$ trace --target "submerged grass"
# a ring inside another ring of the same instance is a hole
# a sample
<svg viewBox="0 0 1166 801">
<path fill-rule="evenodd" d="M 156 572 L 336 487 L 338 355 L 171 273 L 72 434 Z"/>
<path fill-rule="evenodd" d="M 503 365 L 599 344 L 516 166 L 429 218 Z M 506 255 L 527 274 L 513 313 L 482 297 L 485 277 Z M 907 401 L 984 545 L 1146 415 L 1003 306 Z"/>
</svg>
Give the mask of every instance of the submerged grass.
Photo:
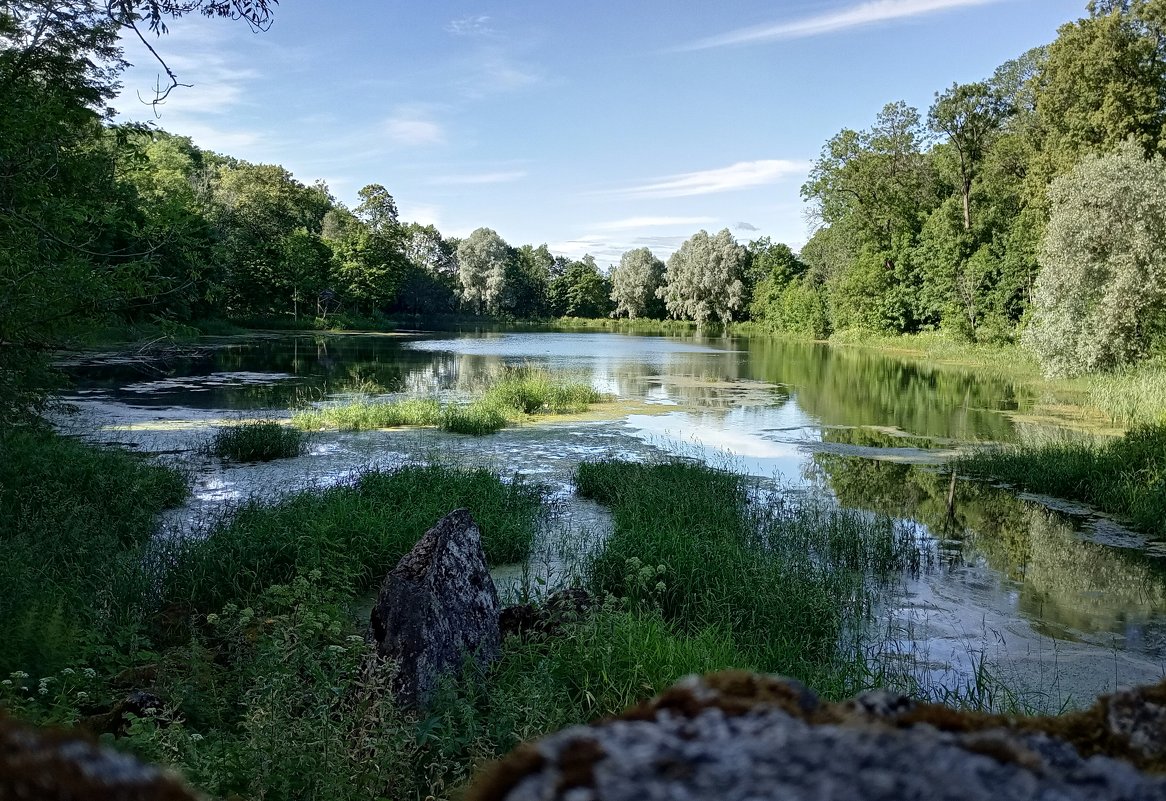
<svg viewBox="0 0 1166 801">
<path fill-rule="evenodd" d="M 726 633 L 750 667 L 797 676 L 827 695 L 841 695 L 861 682 L 855 661 L 845 655 L 843 639 L 866 616 L 873 598 L 870 578 L 899 572 L 918 564 L 919 550 L 913 538 L 890 520 L 823 508 L 759 503 L 742 476 L 703 464 L 677 461 L 650 465 L 613 460 L 581 465 L 576 476 L 579 492 L 612 507 L 615 530 L 589 568 L 593 590 L 655 606 L 678 631 L 693 635 L 711 626 Z"/>
<path fill-rule="evenodd" d="M 957 469 L 969 474 L 994 478 L 1027 490 L 1084 502 L 1103 510 L 1125 517 L 1137 528 L 1158 535 L 1166 534 L 1166 424 L 1137 426 L 1119 438 L 1104 442 L 1074 440 L 1029 446 L 1014 446 L 976 452 L 960 459 Z"/>
<path fill-rule="evenodd" d="M 603 399 L 588 383 L 539 368 L 523 366 L 504 368 L 500 375 L 487 383 L 477 398 L 468 403 L 443 403 L 431 398 L 408 398 L 390 401 L 375 401 L 363 398 L 336 405 L 301 410 L 292 417 L 293 426 L 310 430 L 333 428 L 343 431 L 359 431 L 411 426 L 436 426 L 448 432 L 481 436 L 493 433 L 530 415 L 579 413 Z"/>
<path fill-rule="evenodd" d="M 297 576 L 319 571 L 321 583 L 338 598 L 350 598 L 356 591 L 374 586 L 439 518 L 456 508 L 469 508 L 480 527 L 486 556 L 492 565 L 518 561 L 528 554 L 541 519 L 542 489 L 517 477 L 508 483 L 486 470 L 436 466 L 408 466 L 385 472 L 368 472 L 350 485 L 296 494 L 274 505 L 251 502 L 214 528 L 205 539 L 180 543 L 167 557 L 171 565 L 163 578 L 163 603 L 173 613 L 210 612 L 230 602 L 248 602 L 270 585 L 287 583 Z"/>
<path fill-rule="evenodd" d="M 205 446 L 205 451 L 211 455 L 240 462 L 269 461 L 282 458 L 289 458 L 301 455 L 308 448 L 304 432 L 297 428 L 286 426 L 277 421 L 264 420 L 245 422 L 217 428 Z"/>
</svg>

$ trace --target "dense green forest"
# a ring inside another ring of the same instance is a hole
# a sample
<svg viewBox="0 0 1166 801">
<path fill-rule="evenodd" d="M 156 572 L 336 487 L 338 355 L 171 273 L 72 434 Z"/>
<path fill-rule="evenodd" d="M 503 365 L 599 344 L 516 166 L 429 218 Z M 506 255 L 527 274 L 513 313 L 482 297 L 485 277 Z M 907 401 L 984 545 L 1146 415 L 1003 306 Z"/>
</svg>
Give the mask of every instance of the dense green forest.
<svg viewBox="0 0 1166 801">
<path fill-rule="evenodd" d="M 9 111 L 0 120 L 0 400 L 9 418 L 38 411 L 53 380 L 47 358 L 78 329 L 112 322 L 180 325 L 204 320 L 379 319 L 384 315 L 479 315 L 502 319 L 621 316 L 727 322 L 751 319 L 768 330 L 821 338 L 846 329 L 888 334 L 941 330 L 977 342 L 1024 342 L 1052 376 L 1106 370 L 1136 362 L 1152 353 L 1166 321 L 1166 6 L 1163 0 L 1091 0 L 1085 17 L 1062 27 L 1055 41 L 1002 65 L 983 81 L 943 89 L 927 112 L 890 102 L 866 130 L 842 130 L 825 144 L 801 191 L 818 225 L 800 253 L 766 239 L 739 244 L 728 231 L 695 234 L 663 263 L 645 248 L 629 252 L 607 271 L 588 256 L 576 262 L 551 253 L 545 244 L 513 246 L 484 226 L 460 241 L 401 218 L 388 188 L 366 185 L 353 209 L 337 200 L 324 183 L 305 184 L 279 165 L 255 164 L 206 150 L 148 124 L 118 123 L 110 106 L 124 65 L 117 32 L 123 24 L 104 2 L 17 2 L 0 6 L 0 104 Z M 145 3 L 152 28 L 183 4 Z"/>
</svg>

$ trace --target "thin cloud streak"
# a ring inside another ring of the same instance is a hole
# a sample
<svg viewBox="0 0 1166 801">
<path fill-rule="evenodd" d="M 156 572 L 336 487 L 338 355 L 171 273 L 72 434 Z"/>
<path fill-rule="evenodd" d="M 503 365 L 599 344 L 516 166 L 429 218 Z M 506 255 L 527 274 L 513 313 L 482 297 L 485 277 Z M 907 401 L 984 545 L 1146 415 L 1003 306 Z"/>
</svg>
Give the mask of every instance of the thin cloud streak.
<svg viewBox="0 0 1166 801">
<path fill-rule="evenodd" d="M 690 51 L 812 37 L 878 23 L 927 15 L 958 8 L 986 5 L 1003 1 L 1001 0 L 871 0 L 849 8 L 794 20 L 741 28 L 724 34 L 704 39 L 678 49 Z"/>
<path fill-rule="evenodd" d="M 592 230 L 609 231 L 635 230 L 648 227 L 691 226 L 710 224 L 716 222 L 715 218 L 707 217 L 663 217 L 634 217 L 620 220 L 597 223 L 589 226 Z"/>
<path fill-rule="evenodd" d="M 808 162 L 778 159 L 770 159 L 735 163 L 726 167 L 680 174 L 663 178 L 651 183 L 607 193 L 627 197 L 650 198 L 666 198 L 687 197 L 733 191 L 777 182 L 790 176 L 806 174 L 812 165 Z"/>
<path fill-rule="evenodd" d="M 404 146 L 424 146 L 444 143 L 446 139 L 444 127 L 422 113 L 407 109 L 400 109 L 384 123 L 384 132 L 393 143 Z"/>
<path fill-rule="evenodd" d="M 471 174 L 436 176 L 429 181 L 430 185 L 447 186 L 468 186 L 496 184 L 514 182 L 526 177 L 529 173 L 521 171 L 505 171 Z"/>
</svg>

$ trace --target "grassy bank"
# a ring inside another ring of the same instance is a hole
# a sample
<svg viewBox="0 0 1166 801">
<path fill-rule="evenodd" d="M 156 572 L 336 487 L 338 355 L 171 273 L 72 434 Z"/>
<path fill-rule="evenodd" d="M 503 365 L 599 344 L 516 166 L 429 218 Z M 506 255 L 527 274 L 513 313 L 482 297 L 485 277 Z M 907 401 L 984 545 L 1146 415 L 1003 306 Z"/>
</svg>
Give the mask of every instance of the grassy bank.
<svg viewBox="0 0 1166 801">
<path fill-rule="evenodd" d="M 406 426 L 434 426 L 453 433 L 480 435 L 493 433 L 511 424 L 519 423 L 534 415 L 570 414 L 585 411 L 593 404 L 602 400 L 602 396 L 587 383 L 542 369 L 524 366 L 508 368 L 478 391 L 477 397 L 468 403 L 443 403 L 431 398 L 407 398 L 390 402 L 361 398 L 334 405 L 299 410 L 292 418 L 293 424 L 307 430 L 335 429 L 343 431 L 373 430 Z"/>
<path fill-rule="evenodd" d="M 997 479 L 1026 490 L 1084 502 L 1127 519 L 1137 528 L 1156 535 L 1166 535 L 1166 424 L 1134 427 L 1121 438 L 1102 442 L 1090 441 L 1051 442 L 1043 445 L 1009 447 L 973 453 L 961 459 L 956 467 L 963 473 Z"/>
<path fill-rule="evenodd" d="M 195 786 L 216 798 L 453 798 L 479 765 L 540 734 L 614 713 L 665 688 L 685 674 L 734 667 L 779 672 L 803 679 L 828 698 L 848 695 L 880 674 L 856 646 L 877 593 L 922 559 L 912 532 L 884 518 L 768 495 L 744 476 L 694 463 L 635 464 L 608 460 L 579 467 L 578 492 L 611 507 L 615 529 L 598 550 L 577 549 L 579 563 L 565 567 L 592 589 L 596 604 L 551 636 L 509 637 L 491 671 L 452 677 L 425 712 L 399 711 L 386 693 L 388 667 L 375 661 L 367 639 L 367 592 L 435 520 L 456 506 L 469 506 L 480 526 L 491 565 L 524 558 L 544 517 L 542 490 L 483 471 L 436 465 L 367 474 L 347 485 L 296 494 L 274 505 L 248 504 L 216 523 L 205 539 L 157 545 L 151 553 L 165 569 L 117 596 L 95 591 L 85 603 L 136 619 L 133 643 L 98 629 L 74 660 L 36 666 L 14 661 L 11 683 L 0 685 L 0 706 L 30 721 L 102 727 L 143 757 L 180 769 Z M 47 499 L 33 499 L 5 537 L 59 537 L 59 529 L 79 528 L 73 517 L 124 518 L 128 527 L 112 527 L 100 564 L 143 564 L 141 547 L 160 504 L 181 497 L 182 486 L 151 467 L 123 487 L 100 485 L 87 502 L 107 509 L 97 515 L 80 500 L 85 494 L 61 492 L 54 505 L 70 511 L 46 529 L 35 514 Z M 107 712 L 130 689 L 146 689 L 164 701 L 156 715 L 111 719 Z M 24 459 L 40 458 L 50 475 L 76 453 L 28 446 Z M 32 632 L 53 624 L 51 609 L 32 605 L 25 616 Z M 13 575 L 37 573 L 37 553 L 18 552 Z M 138 460 L 69 443 L 94 459 L 114 458 L 142 469 Z"/>
<path fill-rule="evenodd" d="M 878 580 L 918 566 L 919 551 L 911 533 L 888 518 L 874 519 L 860 514 L 817 507 L 753 502 L 743 476 L 700 464 L 682 462 L 648 465 L 613 460 L 581 465 L 577 478 L 580 493 L 612 506 L 616 529 L 588 570 L 593 589 L 654 607 L 681 632 L 695 636 L 710 626 L 725 634 L 750 667 L 799 677 L 827 695 L 845 693 L 862 683 L 861 663 L 842 646 L 845 632 L 855 632 L 868 612 Z"/>
<path fill-rule="evenodd" d="M 150 581 L 141 567 L 144 547 L 153 530 L 157 512 L 182 502 L 187 492 L 185 477 L 173 469 L 159 466 L 122 451 L 97 448 L 45 432 L 0 432 L 0 676 L 16 670 L 48 674 L 99 649 L 131 653 L 141 641 L 145 615 L 144 594 Z"/>
<path fill-rule="evenodd" d="M 506 483 L 487 471 L 434 465 L 403 467 L 392 471 L 367 473 L 351 484 L 296 494 L 273 506 L 252 501 L 212 528 L 208 537 L 175 545 L 165 556 L 169 566 L 162 580 L 162 604 L 170 616 L 212 612 L 228 603 L 248 603 L 273 584 L 284 584 L 315 571 L 321 575 L 314 583 L 339 600 L 350 599 L 359 592 L 374 587 L 434 522 L 455 508 L 468 507 L 481 527 L 485 552 L 491 564 L 511 563 L 527 557 L 541 517 L 541 488 L 518 479 Z"/>
</svg>

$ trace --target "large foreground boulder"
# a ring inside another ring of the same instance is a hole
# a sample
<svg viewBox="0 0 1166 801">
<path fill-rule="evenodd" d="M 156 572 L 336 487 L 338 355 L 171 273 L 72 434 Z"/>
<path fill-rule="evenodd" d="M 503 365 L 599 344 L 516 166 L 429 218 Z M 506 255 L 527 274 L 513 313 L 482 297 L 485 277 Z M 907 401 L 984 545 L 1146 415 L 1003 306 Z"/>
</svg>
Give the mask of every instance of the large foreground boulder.
<svg viewBox="0 0 1166 801">
<path fill-rule="evenodd" d="M 160 768 L 142 763 L 130 756 L 98 745 L 81 733 L 39 729 L 0 717 L 0 801 L 196 801 L 199 797 L 191 791 L 174 775 Z"/>
<path fill-rule="evenodd" d="M 1099 700 L 1090 710 L 1058 717 L 1011 717 L 961 712 L 885 692 L 869 692 L 843 704 L 826 703 L 796 681 L 730 672 L 685 679 L 657 698 L 610 721 L 570 728 L 520 748 L 478 778 L 469 794 L 469 801 L 654 801 L 663 799 L 822 801 L 898 801 L 909 799 L 977 801 L 1043 800 L 1052 801 L 1163 801 L 1166 793 L 1166 684 L 1126 691 Z"/>
<path fill-rule="evenodd" d="M 487 567 L 479 530 L 468 510 L 459 508 L 436 523 L 386 577 L 371 615 L 370 632 L 380 656 L 394 661 L 392 688 L 398 704 L 408 707 L 425 705 L 443 675 L 460 672 L 467 657 L 484 666 L 500 656 L 499 603 L 497 592 Z"/>
</svg>

